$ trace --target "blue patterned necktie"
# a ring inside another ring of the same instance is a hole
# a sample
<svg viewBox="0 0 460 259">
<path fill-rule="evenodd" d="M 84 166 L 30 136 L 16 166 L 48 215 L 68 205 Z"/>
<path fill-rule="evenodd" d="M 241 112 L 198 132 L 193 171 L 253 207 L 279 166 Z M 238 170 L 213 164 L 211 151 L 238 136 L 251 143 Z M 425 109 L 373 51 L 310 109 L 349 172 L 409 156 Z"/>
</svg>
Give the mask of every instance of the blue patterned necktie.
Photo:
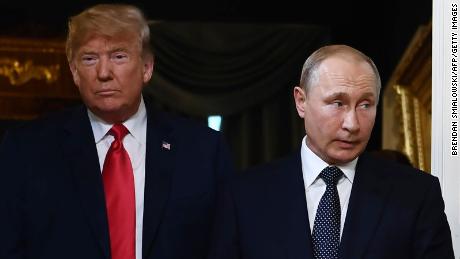
<svg viewBox="0 0 460 259">
<path fill-rule="evenodd" d="M 315 218 L 313 230 L 313 235 L 314 257 L 317 259 L 337 259 L 340 241 L 340 223 L 341 215 L 340 202 L 337 187 L 337 182 L 344 173 L 337 167 L 333 166 L 329 166 L 322 170 L 319 176 L 321 178 L 326 182 L 326 190 L 319 203 Z"/>
</svg>

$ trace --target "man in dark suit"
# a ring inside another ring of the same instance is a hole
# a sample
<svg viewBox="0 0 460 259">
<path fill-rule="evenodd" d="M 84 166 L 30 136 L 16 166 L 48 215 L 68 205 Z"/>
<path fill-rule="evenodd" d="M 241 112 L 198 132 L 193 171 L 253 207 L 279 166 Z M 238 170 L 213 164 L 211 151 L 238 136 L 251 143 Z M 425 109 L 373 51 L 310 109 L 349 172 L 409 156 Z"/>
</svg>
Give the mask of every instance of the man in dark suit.
<svg viewBox="0 0 460 259">
<path fill-rule="evenodd" d="M 215 131 L 187 120 L 176 118 L 155 110 L 150 102 L 142 97 L 141 91 L 153 73 L 153 57 L 149 45 L 149 27 L 141 11 L 130 5 L 97 5 L 70 19 L 66 51 L 74 81 L 85 105 L 23 126 L 7 133 L 0 147 L 0 258 L 5 259 L 91 259 L 206 258 L 219 187 L 232 172 L 230 158 L 222 137 Z"/>
<path fill-rule="evenodd" d="M 305 61 L 299 86 L 294 88 L 294 98 L 299 116 L 304 119 L 306 136 L 302 141 L 300 151 L 293 156 L 251 169 L 227 186 L 219 207 L 210 259 L 267 259 L 274 258 L 306 259 L 310 258 L 333 259 L 365 259 L 454 258 L 450 230 L 446 218 L 439 182 L 435 177 L 410 167 L 378 159 L 363 152 L 369 139 L 374 124 L 381 83 L 377 68 L 369 58 L 359 51 L 345 45 L 333 45 L 320 48 Z"/>
</svg>

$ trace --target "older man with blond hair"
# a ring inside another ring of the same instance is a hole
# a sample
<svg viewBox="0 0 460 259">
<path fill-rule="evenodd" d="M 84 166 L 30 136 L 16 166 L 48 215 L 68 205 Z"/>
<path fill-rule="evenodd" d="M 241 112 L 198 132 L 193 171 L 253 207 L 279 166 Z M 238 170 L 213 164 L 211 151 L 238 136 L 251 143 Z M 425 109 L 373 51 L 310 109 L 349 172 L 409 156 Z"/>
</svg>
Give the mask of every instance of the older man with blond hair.
<svg viewBox="0 0 460 259">
<path fill-rule="evenodd" d="M 66 51 L 74 82 L 80 93 L 84 105 L 30 123 L 8 132 L 0 147 L 0 258 L 5 259 L 179 259 L 202 259 L 207 255 L 219 186 L 233 171 L 227 149 L 219 133 L 190 121 L 155 110 L 151 100 L 142 96 L 142 89 L 152 76 L 154 59 L 149 43 L 150 37 L 148 23 L 139 9 L 131 5 L 104 4 L 94 6 L 70 18 Z"/>
</svg>

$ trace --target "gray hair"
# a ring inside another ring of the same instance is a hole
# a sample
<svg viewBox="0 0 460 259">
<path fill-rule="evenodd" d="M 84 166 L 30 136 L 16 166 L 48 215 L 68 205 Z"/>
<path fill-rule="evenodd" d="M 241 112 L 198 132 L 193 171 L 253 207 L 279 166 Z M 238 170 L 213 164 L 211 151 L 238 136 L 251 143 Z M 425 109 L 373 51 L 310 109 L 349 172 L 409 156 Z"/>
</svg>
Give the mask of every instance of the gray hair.
<svg viewBox="0 0 460 259">
<path fill-rule="evenodd" d="M 319 78 L 319 73 L 317 73 L 318 68 L 323 61 L 329 57 L 340 54 L 350 55 L 356 58 L 369 64 L 371 67 L 374 73 L 376 81 L 377 101 L 378 101 L 380 93 L 381 85 L 381 79 L 377 68 L 372 59 L 367 56 L 361 52 L 349 46 L 345 45 L 329 45 L 320 48 L 310 55 L 303 65 L 300 81 L 300 86 L 305 92 L 307 94 L 309 89 L 316 83 Z"/>
</svg>

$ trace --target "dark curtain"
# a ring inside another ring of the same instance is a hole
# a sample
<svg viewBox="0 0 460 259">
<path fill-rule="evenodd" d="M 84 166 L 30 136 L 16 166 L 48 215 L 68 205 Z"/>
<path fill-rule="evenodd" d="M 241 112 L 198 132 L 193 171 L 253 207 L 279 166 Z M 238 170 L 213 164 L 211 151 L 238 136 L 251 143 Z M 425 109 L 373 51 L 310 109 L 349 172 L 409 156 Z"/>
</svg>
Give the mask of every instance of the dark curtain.
<svg viewBox="0 0 460 259">
<path fill-rule="evenodd" d="M 304 133 L 302 120 L 297 116 L 292 96 L 292 88 L 298 84 L 303 63 L 311 52 L 329 41 L 328 29 L 309 25 L 271 24 L 186 23 L 152 22 L 151 26 L 153 50 L 155 54 L 155 65 L 153 78 L 144 93 L 153 97 L 162 108 L 205 122 L 208 115 L 223 115 L 222 131 L 230 145 L 237 167 L 242 169 L 277 158 L 298 149 Z"/>
</svg>

